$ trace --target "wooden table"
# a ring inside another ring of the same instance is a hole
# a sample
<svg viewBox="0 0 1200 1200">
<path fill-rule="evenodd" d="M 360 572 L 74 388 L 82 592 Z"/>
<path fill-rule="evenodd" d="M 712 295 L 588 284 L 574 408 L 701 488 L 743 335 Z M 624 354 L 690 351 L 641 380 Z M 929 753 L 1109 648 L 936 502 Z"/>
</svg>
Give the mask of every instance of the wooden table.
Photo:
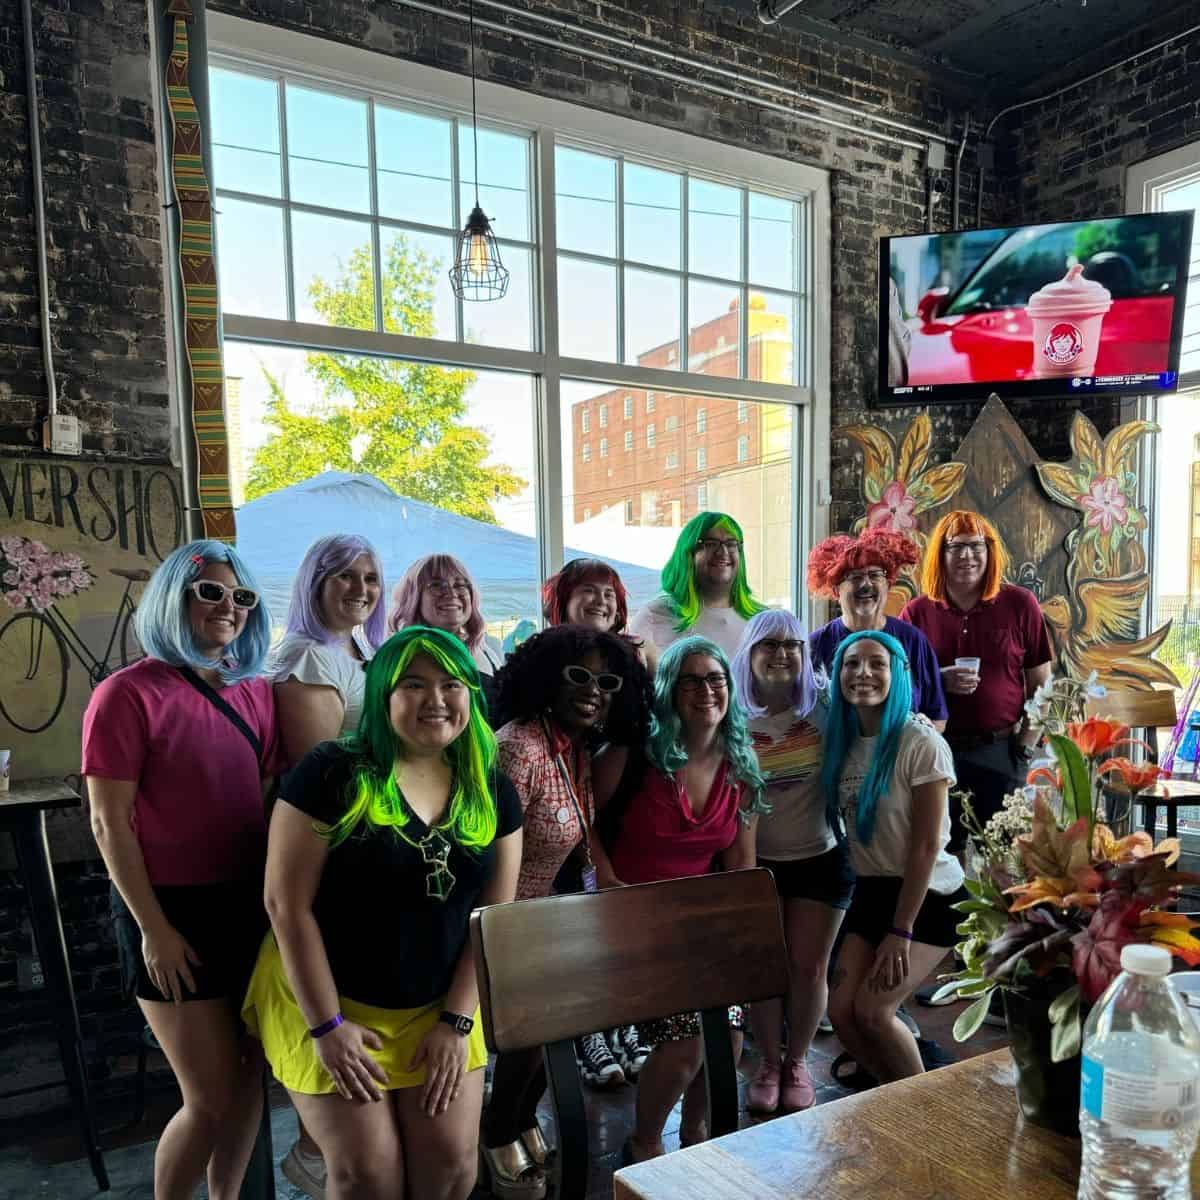
<svg viewBox="0 0 1200 1200">
<path fill-rule="evenodd" d="M 614 1200 L 898 1200 L 978 1200 L 982 1197 L 1035 1197 L 1039 1200 L 1076 1200 L 1081 1144 L 1024 1122 L 1017 1109 L 1011 1058 L 1007 1048 L 790 1116 L 768 1121 L 715 1140 L 620 1170 L 614 1177 Z M 1200 1154 L 1192 1164 L 1192 1195 L 1200 1195 Z"/>
<path fill-rule="evenodd" d="M 109 1181 L 97 1138 L 84 1061 L 82 1038 L 46 833 L 45 814 L 47 810 L 79 806 L 80 796 L 59 779 L 13 781 L 7 793 L 0 792 L 0 829 L 13 835 L 18 864 L 29 898 L 34 939 L 48 989 L 63 1069 L 94 1177 L 100 1190 L 109 1190 Z"/>
</svg>

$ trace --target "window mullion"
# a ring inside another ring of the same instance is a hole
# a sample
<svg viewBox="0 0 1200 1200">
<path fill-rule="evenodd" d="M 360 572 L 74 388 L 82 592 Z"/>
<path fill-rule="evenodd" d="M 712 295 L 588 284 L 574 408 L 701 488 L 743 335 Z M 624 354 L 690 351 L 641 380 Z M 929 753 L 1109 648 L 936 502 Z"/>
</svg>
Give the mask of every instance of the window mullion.
<svg viewBox="0 0 1200 1200">
<path fill-rule="evenodd" d="M 748 379 L 750 369 L 749 358 L 749 327 L 750 323 L 749 308 L 750 295 L 749 280 L 749 189 L 742 187 L 739 194 L 739 203 L 741 216 L 740 259 L 739 276 L 743 283 L 741 294 L 739 342 L 739 378 Z"/>
<path fill-rule="evenodd" d="M 290 183 L 287 119 L 287 82 L 282 76 L 276 79 L 281 155 L 281 187 L 283 210 L 284 256 L 286 306 L 287 320 L 296 321 L 294 289 L 295 288 L 292 237 Z"/>
<path fill-rule="evenodd" d="M 536 134 L 535 218 L 537 227 L 541 306 L 539 327 L 545 367 L 535 392 L 538 406 L 535 414 L 536 508 L 536 526 L 541 580 L 545 580 L 561 567 L 564 550 L 564 488 L 562 456 L 561 386 L 558 311 L 557 242 L 555 181 L 555 134 L 543 127 Z"/>
<path fill-rule="evenodd" d="M 385 330 L 384 322 L 382 240 L 380 226 L 377 187 L 377 160 L 375 138 L 375 101 L 369 95 L 366 100 L 367 112 L 367 139 L 372 252 L 374 265 L 373 276 L 375 327 L 380 333 Z"/>
</svg>

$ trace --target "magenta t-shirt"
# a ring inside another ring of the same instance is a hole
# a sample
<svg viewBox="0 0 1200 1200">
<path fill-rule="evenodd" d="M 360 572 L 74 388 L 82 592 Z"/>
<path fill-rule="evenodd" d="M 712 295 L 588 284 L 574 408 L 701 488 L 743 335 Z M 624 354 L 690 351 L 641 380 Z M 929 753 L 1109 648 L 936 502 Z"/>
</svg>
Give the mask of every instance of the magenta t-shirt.
<svg viewBox="0 0 1200 1200">
<path fill-rule="evenodd" d="M 219 694 L 246 722 L 259 739 L 264 754 L 261 767 L 246 736 L 172 667 L 149 657 L 108 677 L 97 686 L 83 719 L 82 773 L 87 776 L 138 782 L 133 821 L 152 885 L 193 885 L 251 879 L 263 871 L 266 848 L 266 825 L 261 780 L 280 771 L 282 762 L 272 684 L 260 677 L 222 688 Z"/>
</svg>

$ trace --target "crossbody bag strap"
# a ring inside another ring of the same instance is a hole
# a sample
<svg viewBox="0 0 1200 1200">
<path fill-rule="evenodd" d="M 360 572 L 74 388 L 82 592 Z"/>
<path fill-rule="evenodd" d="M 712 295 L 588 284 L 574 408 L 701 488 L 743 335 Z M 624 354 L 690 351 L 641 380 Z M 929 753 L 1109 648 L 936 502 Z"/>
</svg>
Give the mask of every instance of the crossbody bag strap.
<svg viewBox="0 0 1200 1200">
<path fill-rule="evenodd" d="M 240 714 L 213 688 L 189 666 L 182 666 L 177 669 L 185 680 L 231 722 L 247 740 L 253 750 L 256 760 L 261 768 L 262 758 L 262 746 L 259 738 Z"/>
<path fill-rule="evenodd" d="M 552 751 L 552 756 L 560 776 L 563 782 L 580 824 L 586 867 L 591 868 L 593 863 L 590 847 L 589 826 L 569 771 L 560 752 Z M 548 745 L 553 748 L 555 743 L 547 722 L 543 718 L 542 726 Z"/>
</svg>

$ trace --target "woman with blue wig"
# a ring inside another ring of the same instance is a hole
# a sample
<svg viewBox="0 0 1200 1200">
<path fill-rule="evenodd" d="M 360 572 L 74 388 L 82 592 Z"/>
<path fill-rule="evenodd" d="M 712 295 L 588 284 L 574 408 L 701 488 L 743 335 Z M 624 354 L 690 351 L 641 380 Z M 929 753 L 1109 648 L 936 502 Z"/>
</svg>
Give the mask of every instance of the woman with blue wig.
<svg viewBox="0 0 1200 1200">
<path fill-rule="evenodd" d="M 805 1109 L 815 1102 L 815 1087 L 805 1059 L 827 1001 L 826 974 L 832 947 L 855 886 L 846 846 L 839 841 L 828 818 L 821 780 L 822 752 L 827 710 L 817 691 L 804 625 L 790 612 L 771 609 L 752 617 L 731 668 L 744 708 L 759 766 L 767 782 L 766 801 L 771 810 L 758 820 L 757 865 L 771 870 L 779 893 L 789 959 L 789 986 L 786 998 L 789 1036 L 786 1058 L 782 1049 L 784 1006 L 779 999 L 754 1004 L 750 1021 L 763 1059 L 747 1091 L 747 1108 L 760 1114 Z"/>
<path fill-rule="evenodd" d="M 120 924 L 135 920 L 141 947 L 130 967 L 139 1004 L 180 1085 L 183 1105 L 163 1130 L 156 1150 L 154 1194 L 160 1200 L 188 1198 L 206 1173 L 209 1195 L 220 1200 L 236 1198 L 255 1139 L 261 1105 L 261 1057 L 244 1036 L 239 1009 L 267 923 L 262 896 L 267 837 L 261 780 L 281 767 L 272 687 L 259 673 L 269 642 L 270 620 L 249 569 L 231 546 L 205 539 L 184 545 L 168 555 L 148 582 L 136 613 L 136 635 L 147 656 L 99 683 L 83 718 L 82 772 L 87 778 L 92 827 L 113 884 L 113 908 Z"/>
<path fill-rule="evenodd" d="M 833 662 L 822 778 L 831 820 L 843 823 L 857 880 L 831 985 L 829 1014 L 839 1039 L 862 1071 L 882 1083 L 924 1072 L 916 1040 L 896 1015 L 899 1005 L 931 974 L 956 940 L 958 916 L 951 906 L 966 897 L 961 866 L 946 848 L 951 836 L 947 794 L 955 779 L 952 754 L 940 733 L 912 715 L 908 662 L 901 644 L 885 632 L 865 631 L 852 634 L 838 646 Z"/>
</svg>

